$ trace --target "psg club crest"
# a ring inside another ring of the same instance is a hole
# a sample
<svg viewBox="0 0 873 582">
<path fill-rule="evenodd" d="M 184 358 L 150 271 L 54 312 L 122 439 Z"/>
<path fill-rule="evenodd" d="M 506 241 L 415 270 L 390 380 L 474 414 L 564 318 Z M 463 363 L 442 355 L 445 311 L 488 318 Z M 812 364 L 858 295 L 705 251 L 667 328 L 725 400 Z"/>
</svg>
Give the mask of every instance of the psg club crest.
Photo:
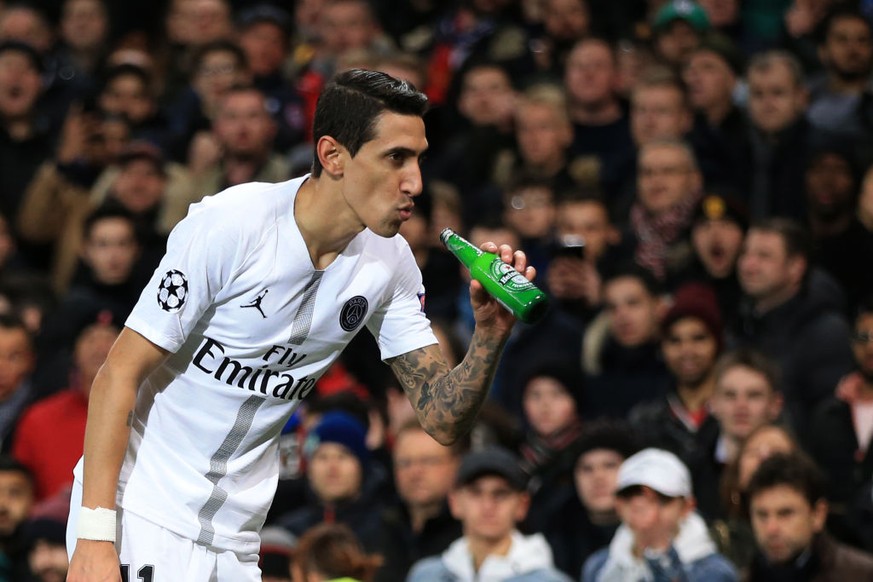
<svg viewBox="0 0 873 582">
<path fill-rule="evenodd" d="M 163 277 L 159 285 L 157 299 L 158 303 L 162 310 L 171 313 L 179 311 L 184 305 L 187 299 L 188 293 L 188 282 L 186 276 L 181 271 L 175 270 L 169 270 Z"/>
<path fill-rule="evenodd" d="M 368 309 L 368 302 L 366 298 L 362 296 L 355 296 L 346 301 L 340 312 L 339 321 L 343 330 L 350 332 L 356 329 L 364 319 Z"/>
</svg>

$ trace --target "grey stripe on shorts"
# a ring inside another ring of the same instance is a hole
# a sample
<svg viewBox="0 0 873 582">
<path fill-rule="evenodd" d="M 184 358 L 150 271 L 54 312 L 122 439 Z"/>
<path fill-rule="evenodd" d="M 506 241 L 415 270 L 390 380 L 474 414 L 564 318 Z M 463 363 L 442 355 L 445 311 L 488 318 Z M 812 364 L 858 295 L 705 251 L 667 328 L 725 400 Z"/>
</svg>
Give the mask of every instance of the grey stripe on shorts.
<svg viewBox="0 0 873 582">
<path fill-rule="evenodd" d="M 303 298 L 299 309 L 293 322 L 290 336 L 288 343 L 292 345 L 302 345 L 310 331 L 316 295 L 318 290 L 323 273 L 323 271 L 315 271 L 303 291 Z"/>
<path fill-rule="evenodd" d="M 257 396 L 250 396 L 240 407 L 234 424 L 222 443 L 210 460 L 210 470 L 206 476 L 213 485 L 212 493 L 201 509 L 198 516 L 201 528 L 198 536 L 197 543 L 211 546 L 214 540 L 215 531 L 212 522 L 213 518 L 226 501 L 228 496 L 227 491 L 218 485 L 219 481 L 227 474 L 227 462 L 239 446 L 251 427 L 256 413 L 260 406 L 265 402 L 264 398 Z"/>
</svg>

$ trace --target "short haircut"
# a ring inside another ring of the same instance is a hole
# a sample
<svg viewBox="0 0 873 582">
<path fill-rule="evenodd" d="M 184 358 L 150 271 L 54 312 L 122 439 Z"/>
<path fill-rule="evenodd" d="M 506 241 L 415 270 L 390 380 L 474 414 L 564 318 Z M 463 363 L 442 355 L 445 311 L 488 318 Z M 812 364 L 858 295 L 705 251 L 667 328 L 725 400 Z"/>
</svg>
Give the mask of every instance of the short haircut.
<svg viewBox="0 0 873 582">
<path fill-rule="evenodd" d="M 351 577 L 362 580 L 370 580 L 383 561 L 381 556 L 366 554 L 361 542 L 347 524 L 336 523 L 321 523 L 310 528 L 298 539 L 296 547 L 291 552 L 293 562 L 308 579 L 308 574 L 320 574 L 325 579 Z"/>
<path fill-rule="evenodd" d="M 699 172 L 699 166 L 696 155 L 692 147 L 686 141 L 679 139 L 663 138 L 659 138 L 646 143 L 639 147 L 638 160 L 640 160 L 644 151 L 649 149 L 661 147 L 669 147 L 679 150 L 685 154 L 693 170 Z"/>
<path fill-rule="evenodd" d="M 618 453 L 624 460 L 640 450 L 640 444 L 631 426 L 622 420 L 601 418 L 584 425 L 581 434 L 572 449 L 577 462 L 584 455 L 595 450 L 606 450 Z"/>
<path fill-rule="evenodd" d="M 625 278 L 629 278 L 637 280 L 652 297 L 659 297 L 663 292 L 663 286 L 651 272 L 634 263 L 624 263 L 605 275 L 602 282 L 603 288 L 618 279 Z"/>
<path fill-rule="evenodd" d="M 665 66 L 655 65 L 645 69 L 631 89 L 631 102 L 633 103 L 638 92 L 642 90 L 653 88 L 672 88 L 680 95 L 682 107 L 687 110 L 691 110 L 687 87 L 680 77 L 673 70 Z"/>
<path fill-rule="evenodd" d="M 834 6 L 821 22 L 816 33 L 817 44 L 822 45 L 826 43 L 835 22 L 842 20 L 855 20 L 861 22 L 867 28 L 869 33 L 873 34 L 873 25 L 855 8 L 848 6 Z"/>
<path fill-rule="evenodd" d="M 550 108 L 561 122 L 568 127 L 572 127 L 572 122 L 569 114 L 566 94 L 562 86 L 555 83 L 545 82 L 541 82 L 530 86 L 523 91 L 516 105 L 516 116 L 519 109 L 525 106 L 542 106 Z"/>
<path fill-rule="evenodd" d="M 110 68 L 104 73 L 101 88 L 101 92 L 106 90 L 111 83 L 120 77 L 131 76 L 137 77 L 150 95 L 152 88 L 152 78 L 150 73 L 145 69 L 137 65 L 130 63 L 123 63 Z"/>
<path fill-rule="evenodd" d="M 780 235 L 785 246 L 787 256 L 791 258 L 800 257 L 810 263 L 813 255 L 813 244 L 808 230 L 798 222 L 792 219 L 781 217 L 771 217 L 754 222 L 749 229 Z"/>
<path fill-rule="evenodd" d="M 773 392 L 781 392 L 781 371 L 774 361 L 759 351 L 746 347 L 742 347 L 726 353 L 720 357 L 715 366 L 716 386 L 724 374 L 735 367 L 744 367 L 759 373 L 763 376 Z"/>
<path fill-rule="evenodd" d="M 139 239 L 136 219 L 133 213 L 119 204 L 103 204 L 87 215 L 83 223 L 83 229 L 82 231 L 84 240 L 89 239 L 95 225 L 102 220 L 116 219 L 125 220 L 131 225 L 135 238 Z"/>
<path fill-rule="evenodd" d="M 825 499 L 827 488 L 825 477 L 817 466 L 806 454 L 799 451 L 791 453 L 782 453 L 776 454 L 764 460 L 752 476 L 747 488 L 746 494 L 750 504 L 754 501 L 755 496 L 763 492 L 779 486 L 785 486 L 795 490 L 803 496 L 812 507 L 819 501 Z"/>
<path fill-rule="evenodd" d="M 238 44 L 232 41 L 224 39 L 219 39 L 207 43 L 198 48 L 192 57 L 192 66 L 191 70 L 193 74 L 197 73 L 208 55 L 214 53 L 223 52 L 232 54 L 236 62 L 237 66 L 241 69 L 246 69 L 248 65 L 246 54 Z"/>
<path fill-rule="evenodd" d="M 32 487 L 34 483 L 34 476 L 30 468 L 25 465 L 13 457 L 7 454 L 0 454 L 0 473 L 19 473 L 26 477 L 26 478 Z"/>
<path fill-rule="evenodd" d="M 313 125 L 314 154 L 312 168 L 312 175 L 319 178 L 323 168 L 317 154 L 317 144 L 322 137 L 331 136 L 346 148 L 353 158 L 365 143 L 375 138 L 376 125 L 380 115 L 386 111 L 403 115 L 424 116 L 427 111 L 428 103 L 427 97 L 408 83 L 394 78 L 384 73 L 359 69 L 351 69 L 337 75 L 324 89 L 318 98 Z"/>
<path fill-rule="evenodd" d="M 8 314 L 0 314 L 0 330 L 14 331 L 19 330 L 25 334 L 30 348 L 32 349 L 33 345 L 33 337 L 22 319 L 16 315 Z"/>
<path fill-rule="evenodd" d="M 446 447 L 454 457 L 459 458 L 469 452 L 471 444 L 469 432 L 462 437 L 456 440 L 453 444 Z M 402 434 L 413 432 L 423 432 L 427 434 L 427 432 L 421 425 L 417 418 L 410 418 L 402 424 L 397 430 L 394 436 L 395 443 Z"/>
<path fill-rule="evenodd" d="M 772 50 L 759 53 L 752 57 L 747 69 L 747 76 L 751 76 L 751 72 L 768 73 L 773 67 L 781 65 L 787 68 L 796 87 L 800 87 L 804 86 L 805 78 L 802 66 L 797 58 L 789 52 L 784 50 Z"/>
</svg>

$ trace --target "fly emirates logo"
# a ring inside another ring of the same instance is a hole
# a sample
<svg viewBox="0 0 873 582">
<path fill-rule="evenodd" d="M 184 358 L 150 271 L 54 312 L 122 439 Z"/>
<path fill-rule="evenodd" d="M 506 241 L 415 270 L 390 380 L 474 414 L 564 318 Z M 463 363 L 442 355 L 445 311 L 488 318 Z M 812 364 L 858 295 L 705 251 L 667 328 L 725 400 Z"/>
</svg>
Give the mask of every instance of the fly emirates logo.
<svg viewBox="0 0 873 582">
<path fill-rule="evenodd" d="M 204 341 L 193 358 L 193 364 L 201 371 L 230 386 L 286 400 L 303 399 L 315 388 L 316 379 L 305 376 L 295 378 L 291 373 L 281 370 L 292 368 L 301 363 L 307 355 L 293 350 L 291 347 L 274 345 L 260 358 L 265 364 L 244 365 L 239 361 L 224 355 L 226 350 L 221 343 L 206 336 Z"/>
</svg>

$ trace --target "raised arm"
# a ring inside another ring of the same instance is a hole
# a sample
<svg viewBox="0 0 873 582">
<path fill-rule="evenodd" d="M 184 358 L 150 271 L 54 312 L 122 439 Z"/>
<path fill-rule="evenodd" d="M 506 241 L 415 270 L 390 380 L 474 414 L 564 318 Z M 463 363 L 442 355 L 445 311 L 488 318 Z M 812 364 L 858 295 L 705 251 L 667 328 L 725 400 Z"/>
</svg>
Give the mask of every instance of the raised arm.
<svg viewBox="0 0 873 582">
<path fill-rule="evenodd" d="M 411 402 L 422 426 L 430 435 L 443 444 L 450 444 L 471 429 L 492 382 L 503 349 L 516 319 L 491 297 L 477 281 L 471 281 L 470 293 L 476 324 L 467 354 L 458 366 L 450 370 L 438 346 L 430 345 L 387 360 Z M 531 281 L 535 275 L 535 269 L 528 267 L 524 252 L 512 250 L 510 246 L 487 243 L 481 247 L 489 252 L 498 252 L 504 261 L 511 264 Z"/>
<path fill-rule="evenodd" d="M 90 394 L 84 445 L 84 473 L 82 506 L 92 509 L 101 508 L 114 509 L 120 471 L 128 443 L 137 391 L 144 378 L 162 362 L 168 353 L 129 328 L 124 328 L 95 379 Z M 71 561 L 68 582 L 100 580 L 120 580 L 118 556 L 116 548 L 111 542 L 79 539 Z"/>
</svg>

